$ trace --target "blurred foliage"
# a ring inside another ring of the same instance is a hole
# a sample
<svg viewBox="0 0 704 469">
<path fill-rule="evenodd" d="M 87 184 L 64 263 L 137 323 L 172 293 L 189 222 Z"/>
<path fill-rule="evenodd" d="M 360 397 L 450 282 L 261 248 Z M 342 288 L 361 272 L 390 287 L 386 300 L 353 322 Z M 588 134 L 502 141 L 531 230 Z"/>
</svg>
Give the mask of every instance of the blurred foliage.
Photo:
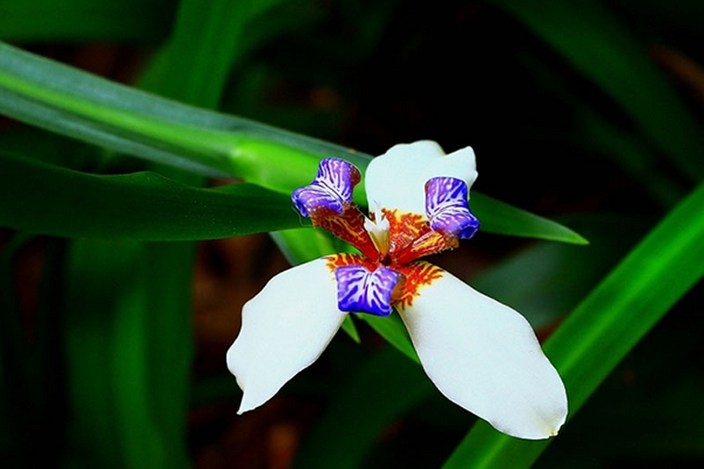
<svg viewBox="0 0 704 469">
<path fill-rule="evenodd" d="M 590 240 L 588 247 L 481 235 L 437 261 L 469 279 L 473 286 L 521 310 L 544 337 L 555 331 L 545 350 L 567 377 L 572 419 L 549 445 L 498 436 L 480 423 L 466 435 L 474 417 L 442 400 L 413 361 L 404 331 L 392 323 L 351 322 L 345 327 L 362 345 L 338 337 L 318 363 L 292 381 L 277 404 L 284 424 L 295 414 L 308 430 L 298 452 L 297 467 L 467 467 L 525 467 L 542 453 L 536 467 L 586 467 L 700 465 L 704 462 L 702 357 L 701 274 L 702 215 L 704 64 L 701 2 L 508 0 L 419 4 L 396 1 L 170 1 L 0 0 L 0 38 L 36 54 L 28 56 L 4 44 L 0 50 L 0 105 L 3 113 L 32 126 L 4 120 L 0 142 L 0 220 L 5 228 L 0 239 L 0 457 L 9 466 L 35 465 L 46 458 L 66 466 L 267 466 L 248 445 L 228 447 L 224 435 L 234 429 L 264 442 L 266 416 L 235 417 L 238 390 L 222 364 L 204 374 L 191 366 L 207 344 L 193 342 L 191 297 L 195 244 L 147 241 L 208 239 L 301 226 L 284 193 L 309 178 L 319 159 L 332 153 L 345 155 L 364 168 L 370 154 L 379 154 L 395 143 L 431 137 L 449 151 L 470 144 L 477 151 L 480 175 L 475 188 L 516 206 L 563 222 Z M 479 193 L 472 200 L 485 226 L 494 232 L 579 242 L 578 235 Z M 277 231 L 272 237 L 292 263 L 342 249 L 335 241 L 312 230 Z M 204 189 L 204 176 L 241 177 L 249 182 Z M 78 66 L 130 84 L 128 90 L 77 72 Z M 197 415 L 222 403 L 218 415 L 199 425 Z M 65 69 L 36 58 L 44 55 L 69 63 Z M 369 326 L 406 354 L 386 346 Z M 137 87 L 169 99 L 139 93 Z"/>
</svg>

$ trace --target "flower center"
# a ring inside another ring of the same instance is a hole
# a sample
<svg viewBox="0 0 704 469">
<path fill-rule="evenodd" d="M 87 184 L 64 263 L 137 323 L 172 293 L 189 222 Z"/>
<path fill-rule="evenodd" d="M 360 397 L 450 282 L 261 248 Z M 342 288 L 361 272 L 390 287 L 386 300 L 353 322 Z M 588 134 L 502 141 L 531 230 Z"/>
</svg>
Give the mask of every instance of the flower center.
<svg viewBox="0 0 704 469">
<path fill-rule="evenodd" d="M 310 185 L 297 189 L 292 195 L 293 204 L 302 215 L 310 218 L 314 226 L 322 227 L 357 248 L 365 256 L 347 255 L 330 256 L 328 265 L 335 274 L 338 292 L 338 306 L 341 311 L 367 313 L 385 316 L 390 314 L 394 305 L 409 306 L 420 288 L 441 276 L 441 269 L 426 263 L 413 262 L 419 258 L 457 247 L 460 239 L 471 238 L 480 225 L 468 207 L 468 186 L 464 181 L 451 177 L 433 177 L 425 183 L 425 214 L 407 213 L 381 205 L 373 208 L 369 218 L 365 217 L 352 202 L 353 189 L 361 179 L 358 169 L 342 159 L 324 159 L 320 164 L 316 178 Z"/>
<path fill-rule="evenodd" d="M 383 258 L 387 256 L 390 248 L 390 238 L 389 233 L 390 229 L 390 225 L 388 220 L 380 210 L 377 210 L 371 213 L 372 219 L 366 218 L 364 223 L 364 227 L 367 232 L 379 255 Z"/>
</svg>

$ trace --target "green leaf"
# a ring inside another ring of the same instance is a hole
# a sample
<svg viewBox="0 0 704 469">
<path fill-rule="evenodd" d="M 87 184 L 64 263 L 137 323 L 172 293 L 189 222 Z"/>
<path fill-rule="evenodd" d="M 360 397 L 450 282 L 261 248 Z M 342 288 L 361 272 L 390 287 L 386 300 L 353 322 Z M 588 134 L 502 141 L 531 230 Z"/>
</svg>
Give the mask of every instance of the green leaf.
<svg viewBox="0 0 704 469">
<path fill-rule="evenodd" d="M 660 222 L 598 286 L 560 326 L 545 344 L 544 349 L 564 380 L 569 398 L 570 416 L 574 415 L 604 379 L 633 347 L 704 274 L 704 210 L 704 184 L 700 186 Z M 515 439 L 499 433 L 480 421 L 469 433 L 447 462 L 445 468 L 474 467 L 478 468 L 529 467 L 552 440 L 532 441 Z"/>
<path fill-rule="evenodd" d="M 71 424 L 67 440 L 72 451 L 68 454 L 70 465 L 111 465 L 115 467 L 186 467 L 185 418 L 190 375 L 192 340 L 189 317 L 190 289 L 174 287 L 189 283 L 177 280 L 192 278 L 192 266 L 182 254 L 194 248 L 180 243 L 149 245 L 141 243 L 76 240 L 72 246 L 67 276 L 67 335 L 66 340 Z"/>
<path fill-rule="evenodd" d="M 149 70 L 146 83 L 143 76 L 142 88 L 152 89 L 162 95 L 198 106 L 210 108 L 217 107 L 226 84 L 230 71 L 246 51 L 241 45 L 253 46 L 248 33 L 255 19 L 284 0 L 271 0 L 252 2 L 233 2 L 229 0 L 210 0 L 205 2 L 201 1 L 182 1 L 179 10 L 172 38 L 161 53 L 161 63 Z M 186 77 L 177 80 L 172 77 Z"/>
<path fill-rule="evenodd" d="M 257 232 L 300 226 L 300 219 L 293 211 L 288 197 L 248 184 L 234 184 L 214 189 L 200 189 L 173 181 L 151 172 L 144 172 L 125 175 L 94 175 L 66 169 L 19 157 L 4 155 L 1 160 L 3 169 L 0 173 L 0 225 L 32 232 L 59 236 L 93 238 L 155 240 L 197 240 L 228 237 Z"/>
<path fill-rule="evenodd" d="M 187 429 L 188 407 L 192 384 L 192 370 L 195 345 L 192 318 L 192 290 L 196 243 L 183 243 L 163 243 L 145 244 L 140 266 L 145 273 L 141 280 L 145 293 L 137 307 L 145 317 L 144 351 L 146 355 L 148 404 L 162 445 L 167 447 L 164 467 L 188 467 Z"/>
<path fill-rule="evenodd" d="M 71 250 L 67 278 L 67 329 L 66 346 L 68 364 L 69 399 L 71 404 L 69 443 L 72 450 L 68 457 L 81 458 L 72 464 L 92 466 L 110 464 L 115 467 L 143 465 L 154 467 L 164 466 L 167 459 L 167 452 L 174 449 L 165 447 L 150 404 L 148 356 L 149 316 L 154 313 L 146 309 L 147 269 L 142 245 L 131 242 L 112 243 L 101 241 L 80 240 L 74 243 Z"/>
<path fill-rule="evenodd" d="M 369 157 L 355 154 L 352 150 L 288 132 L 248 120 L 196 108 L 117 84 L 0 43 L 0 112 L 19 120 L 110 149 L 205 176 L 242 177 L 254 183 L 283 192 L 288 192 L 310 181 L 320 159 L 327 156 L 344 157 L 362 167 Z"/>
<path fill-rule="evenodd" d="M 471 206 L 481 223 L 481 230 L 492 233 L 536 238 L 575 244 L 588 244 L 587 240 L 570 229 L 555 222 L 527 212 L 485 195 L 472 191 Z"/>
</svg>

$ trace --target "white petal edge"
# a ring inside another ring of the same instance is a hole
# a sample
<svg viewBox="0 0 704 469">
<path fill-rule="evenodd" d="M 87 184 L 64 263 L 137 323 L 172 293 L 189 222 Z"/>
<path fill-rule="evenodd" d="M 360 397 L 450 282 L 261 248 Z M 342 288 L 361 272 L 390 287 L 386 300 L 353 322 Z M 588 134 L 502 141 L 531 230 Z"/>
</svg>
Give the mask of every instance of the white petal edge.
<svg viewBox="0 0 704 469">
<path fill-rule="evenodd" d="M 334 275 L 326 265 L 326 260 L 322 258 L 289 269 L 273 277 L 260 293 L 246 303 L 243 308 L 242 326 L 238 336 L 227 352 L 226 364 L 244 393 L 238 414 L 254 409 L 269 400 L 290 379 L 317 359 L 335 335 L 346 315 L 338 309 Z"/>
<path fill-rule="evenodd" d="M 403 212 L 417 213 L 425 216 L 425 184 L 431 177 L 447 176 L 464 180 L 470 189 L 477 176 L 475 156 L 470 146 L 446 155 L 443 150 L 436 142 L 425 140 L 407 144 L 399 144 L 394 146 L 383 155 L 373 159 L 366 170 L 365 179 L 366 194 L 369 205 L 390 209 L 398 209 Z"/>
<path fill-rule="evenodd" d="M 516 311 L 478 292 L 447 272 L 443 272 L 443 276 L 421 290 L 413 304 L 400 312 L 425 371 L 436 386 L 447 398 L 485 420 L 498 430 L 511 436 L 527 439 L 543 439 L 557 434 L 567 415 L 567 395 L 560 376 L 544 354 L 529 323 Z"/>
</svg>

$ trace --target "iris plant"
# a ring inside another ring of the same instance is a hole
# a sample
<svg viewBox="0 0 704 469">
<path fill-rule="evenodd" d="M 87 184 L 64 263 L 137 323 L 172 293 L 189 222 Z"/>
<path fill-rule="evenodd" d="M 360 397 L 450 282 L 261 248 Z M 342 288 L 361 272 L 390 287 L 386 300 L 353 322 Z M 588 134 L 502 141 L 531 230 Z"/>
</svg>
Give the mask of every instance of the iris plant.
<svg viewBox="0 0 704 469">
<path fill-rule="evenodd" d="M 366 173 L 366 196 L 371 211 L 366 217 L 352 201 L 353 188 L 362 180 L 358 169 L 341 159 L 324 159 L 312 184 L 295 190 L 292 197 L 296 209 L 316 226 L 327 230 L 358 249 L 358 254 L 344 253 L 327 256 L 289 269 L 275 276 L 264 289 L 244 306 L 242 330 L 226 355 L 228 366 L 244 392 L 239 413 L 253 409 L 268 401 L 287 381 L 318 358 L 350 312 L 387 316 L 396 310 L 403 320 L 426 373 L 445 397 L 482 418 L 505 434 L 528 439 L 540 439 L 555 435 L 567 416 L 566 392 L 559 375 L 543 353 L 529 323 L 516 311 L 478 292 L 438 266 L 417 259 L 457 247 L 460 239 L 471 238 L 480 226 L 468 206 L 469 188 L 476 178 L 474 151 L 468 147 L 448 155 L 434 142 L 422 141 L 396 146 L 370 163 Z"/>
</svg>

